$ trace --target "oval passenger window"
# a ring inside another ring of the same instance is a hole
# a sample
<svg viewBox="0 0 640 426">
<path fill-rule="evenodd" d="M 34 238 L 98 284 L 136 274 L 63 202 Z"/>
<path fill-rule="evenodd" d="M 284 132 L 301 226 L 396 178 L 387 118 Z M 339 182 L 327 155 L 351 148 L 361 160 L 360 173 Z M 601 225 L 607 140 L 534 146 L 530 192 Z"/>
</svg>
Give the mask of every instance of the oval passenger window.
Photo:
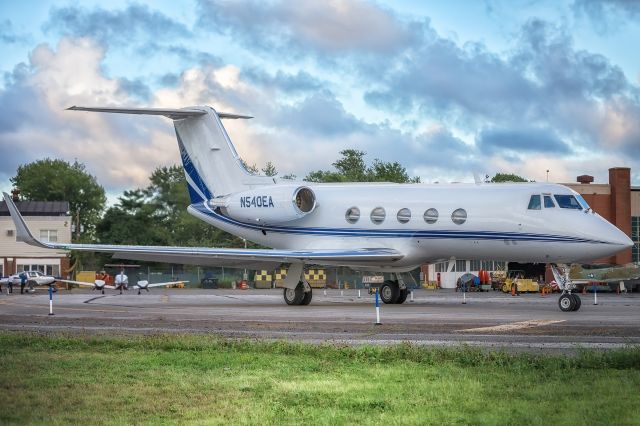
<svg viewBox="0 0 640 426">
<path fill-rule="evenodd" d="M 467 214 L 465 210 L 461 208 L 460 208 L 458 209 L 457 209 L 452 213 L 451 218 L 454 223 L 458 225 L 464 224 L 467 218 Z"/>
<path fill-rule="evenodd" d="M 438 219 L 438 211 L 434 208 L 430 208 L 424 212 L 424 219 L 428 224 L 432 224 L 436 222 Z"/>
<path fill-rule="evenodd" d="M 356 207 L 352 207 L 347 210 L 345 217 L 347 222 L 352 224 L 357 222 L 358 221 L 360 216 L 360 212 L 358 208 Z"/>
<path fill-rule="evenodd" d="M 411 218 L 411 211 L 407 208 L 403 208 L 397 212 L 397 220 L 401 223 L 408 223 Z"/>
<path fill-rule="evenodd" d="M 376 207 L 378 208 L 373 209 L 370 216 L 371 217 L 371 221 L 375 224 L 380 224 L 385 220 L 386 214 L 384 208 L 380 207 Z"/>
</svg>

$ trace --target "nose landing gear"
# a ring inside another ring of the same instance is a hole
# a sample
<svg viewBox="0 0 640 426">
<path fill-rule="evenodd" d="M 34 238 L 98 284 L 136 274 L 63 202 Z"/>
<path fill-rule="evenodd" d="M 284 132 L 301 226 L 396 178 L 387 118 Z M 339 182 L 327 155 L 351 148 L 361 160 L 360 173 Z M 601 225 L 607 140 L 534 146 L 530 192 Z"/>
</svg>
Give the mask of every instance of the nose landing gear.
<svg viewBox="0 0 640 426">
<path fill-rule="evenodd" d="M 576 294 L 572 293 L 576 288 L 569 275 L 570 268 L 566 265 L 562 265 L 558 266 L 552 263 L 551 267 L 554 277 L 558 286 L 562 293 L 558 301 L 558 304 L 561 311 L 565 312 L 578 311 L 581 305 L 581 298 Z"/>
<path fill-rule="evenodd" d="M 560 308 L 563 312 L 578 311 L 581 305 L 581 301 L 580 297 L 576 294 L 570 293 L 563 293 L 558 300 L 558 304 Z"/>
</svg>

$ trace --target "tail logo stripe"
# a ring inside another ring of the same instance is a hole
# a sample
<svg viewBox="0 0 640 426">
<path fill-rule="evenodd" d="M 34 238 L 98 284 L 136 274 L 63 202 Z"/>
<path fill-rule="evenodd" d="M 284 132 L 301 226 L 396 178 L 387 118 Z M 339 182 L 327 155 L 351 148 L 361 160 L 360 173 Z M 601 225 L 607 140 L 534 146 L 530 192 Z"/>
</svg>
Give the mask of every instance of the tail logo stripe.
<svg viewBox="0 0 640 426">
<path fill-rule="evenodd" d="M 213 196 L 211 192 L 200 176 L 187 151 L 184 145 L 177 129 L 176 130 L 176 134 L 177 138 L 182 161 L 185 172 L 190 189 L 190 194 L 193 198 L 194 192 L 202 199 L 199 201 L 204 201 L 213 198 Z"/>
</svg>

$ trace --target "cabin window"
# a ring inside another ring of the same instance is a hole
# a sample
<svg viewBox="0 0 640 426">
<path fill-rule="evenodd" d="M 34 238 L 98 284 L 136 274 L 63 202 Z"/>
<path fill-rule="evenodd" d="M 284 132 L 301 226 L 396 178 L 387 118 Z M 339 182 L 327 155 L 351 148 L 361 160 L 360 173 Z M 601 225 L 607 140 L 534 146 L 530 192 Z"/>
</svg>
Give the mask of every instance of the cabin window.
<svg viewBox="0 0 640 426">
<path fill-rule="evenodd" d="M 572 195 L 555 194 L 554 197 L 557 203 L 560 208 L 582 210 L 582 207 L 576 198 Z"/>
<path fill-rule="evenodd" d="M 376 208 L 372 210 L 370 217 L 372 222 L 375 224 L 380 224 L 385 220 L 386 214 L 384 208 L 380 207 L 376 207 Z"/>
<path fill-rule="evenodd" d="M 467 216 L 467 214 L 465 210 L 461 208 L 457 209 L 452 213 L 451 218 L 454 223 L 458 225 L 461 225 L 466 222 Z"/>
<path fill-rule="evenodd" d="M 411 218 L 411 211 L 407 208 L 403 208 L 397 212 L 397 220 L 401 223 L 408 223 Z"/>
<path fill-rule="evenodd" d="M 544 195 L 544 207 L 547 208 L 554 208 L 555 206 L 551 196 L 549 195 Z"/>
<path fill-rule="evenodd" d="M 425 211 L 424 216 L 423 216 L 426 223 L 431 224 L 435 223 L 438 219 L 439 213 L 438 215 L 438 211 L 434 208 L 429 208 L 429 209 Z"/>
<path fill-rule="evenodd" d="M 357 222 L 358 221 L 360 216 L 360 212 L 359 208 L 355 207 L 350 207 L 347 211 L 345 215 L 346 221 L 349 223 L 353 224 Z"/>
<path fill-rule="evenodd" d="M 528 209 L 533 210 L 540 210 L 541 208 L 541 199 L 540 195 L 536 194 L 537 195 L 532 195 L 529 202 Z"/>
</svg>

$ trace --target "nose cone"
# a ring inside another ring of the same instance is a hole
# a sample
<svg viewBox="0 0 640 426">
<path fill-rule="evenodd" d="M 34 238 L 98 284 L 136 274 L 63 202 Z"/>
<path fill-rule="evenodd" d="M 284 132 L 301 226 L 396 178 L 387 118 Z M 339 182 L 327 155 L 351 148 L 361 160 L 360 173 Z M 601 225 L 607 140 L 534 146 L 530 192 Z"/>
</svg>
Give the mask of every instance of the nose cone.
<svg viewBox="0 0 640 426">
<path fill-rule="evenodd" d="M 615 226 L 607 222 L 610 228 L 607 233 L 605 238 L 607 242 L 611 245 L 613 250 L 620 251 L 633 247 L 634 243 L 628 235 Z"/>
<path fill-rule="evenodd" d="M 626 249 L 630 248 L 634 246 L 634 243 L 629 236 L 621 231 L 620 232 L 620 237 L 619 244 L 623 245 L 625 249 Z"/>
</svg>

